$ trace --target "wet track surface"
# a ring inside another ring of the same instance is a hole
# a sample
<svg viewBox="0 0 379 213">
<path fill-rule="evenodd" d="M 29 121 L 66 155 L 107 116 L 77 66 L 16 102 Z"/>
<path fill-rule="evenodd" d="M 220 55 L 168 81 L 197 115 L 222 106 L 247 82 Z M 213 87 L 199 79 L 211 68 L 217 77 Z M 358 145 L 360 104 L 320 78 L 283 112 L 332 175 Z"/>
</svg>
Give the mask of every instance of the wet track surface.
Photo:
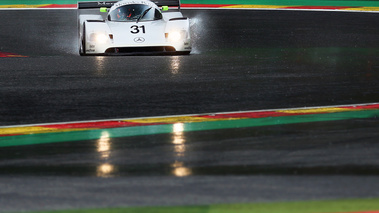
<svg viewBox="0 0 379 213">
<path fill-rule="evenodd" d="M 1 51 L 16 53 L 30 57 L 2 59 L 1 68 L 2 76 L 1 103 L 2 125 L 133 117 L 262 109 L 365 103 L 378 101 L 378 64 L 377 35 L 379 31 L 376 26 L 377 14 L 264 11 L 186 11 L 187 15 L 193 19 L 193 30 L 194 50 L 191 56 L 172 56 L 92 57 L 79 57 L 77 48 L 76 11 L 72 10 L 54 11 L 40 11 L 2 11 L 3 19 L 16 16 L 20 13 L 26 14 L 2 24 Z"/>
<path fill-rule="evenodd" d="M 190 56 L 79 57 L 77 51 L 76 10 L 36 10 L 31 11 L 0 11 L 1 22 L 0 42 L 1 52 L 10 52 L 26 56 L 18 58 L 2 58 L 0 66 L 1 76 L 0 100 L 1 126 L 9 125 L 84 120 L 231 111 L 379 102 L 379 83 L 378 14 L 371 13 L 217 10 L 185 10 L 184 14 L 192 19 L 194 50 Z M 220 130 L 116 138 L 105 141 L 94 140 L 27 146 L 0 148 L 0 212 L 26 210 L 143 205 L 185 205 L 215 203 L 367 197 L 378 197 L 379 119 L 365 119 Z"/>
</svg>

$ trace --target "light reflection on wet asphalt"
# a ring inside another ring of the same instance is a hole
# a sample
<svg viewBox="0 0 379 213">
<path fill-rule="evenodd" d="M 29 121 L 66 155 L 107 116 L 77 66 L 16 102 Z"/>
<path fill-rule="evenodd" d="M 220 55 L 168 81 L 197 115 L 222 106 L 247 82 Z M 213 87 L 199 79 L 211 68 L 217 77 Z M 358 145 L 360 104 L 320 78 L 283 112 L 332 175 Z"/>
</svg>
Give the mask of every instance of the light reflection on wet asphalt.
<svg viewBox="0 0 379 213">
<path fill-rule="evenodd" d="M 30 57 L 5 59 L 1 63 L 0 125 L 7 125 L 116 118 L 123 118 L 248 110 L 379 102 L 379 84 L 377 36 L 379 32 L 377 14 L 313 12 L 194 10 L 185 10 L 186 14 L 193 19 L 194 53 L 187 56 L 77 57 L 76 11 L 52 11 L 1 11 L 0 18 L 10 21 L 1 23 L 1 51 L 25 55 Z M 100 139 L 39 145 L 0 148 L 0 177 L 3 183 L 29 179 L 34 183 L 26 190 L 13 186 L 8 186 L 7 196 L 0 200 L 1 211 L 41 209 L 39 202 L 47 202 L 46 208 L 63 208 L 122 205 L 196 204 L 207 202 L 243 202 L 301 199 L 316 199 L 356 197 L 378 197 L 377 180 L 378 170 L 378 118 L 339 121 L 194 132 L 183 132 L 181 123 L 175 124 L 172 134 L 118 138 L 110 138 L 105 129 Z M 85 193 L 72 198 L 81 203 L 62 206 L 60 199 L 54 202 L 38 188 L 44 189 L 46 179 L 68 201 L 71 195 L 64 196 L 61 188 L 78 184 L 85 185 L 83 192 L 90 191 L 106 201 L 91 200 Z M 124 193 L 118 196 L 116 202 L 106 200 L 106 194 L 91 189 L 99 186 L 116 193 L 120 186 L 129 186 L 143 195 L 138 202 Z M 200 201 L 195 199 L 181 200 L 184 191 L 197 197 L 210 187 L 215 187 Z M 26 202 L 18 207 L 10 205 L 12 200 L 27 201 L 29 193 L 34 193 L 35 206 Z M 163 182 L 174 192 L 178 185 L 184 184 L 179 193 L 170 193 L 158 186 Z M 25 14 L 17 19 L 8 19 L 20 12 Z M 200 189 L 196 187 L 205 181 L 210 184 Z M 151 190 L 143 194 L 144 185 L 149 185 Z M 159 195 L 159 203 L 153 202 L 155 193 Z M 26 26 L 18 32 L 14 26 Z M 46 16 L 54 17 L 46 23 Z M 237 191 L 226 190 L 225 185 Z M 111 181 L 119 181 L 117 185 L 112 185 Z M 179 176 L 183 179 L 166 179 Z M 260 188 L 257 192 L 248 187 Z"/>
<path fill-rule="evenodd" d="M 15 175 L 62 176 L 130 177 L 143 175 L 151 176 L 178 176 L 176 177 L 207 175 L 320 175 L 379 175 L 377 153 L 378 121 L 375 117 L 371 119 L 359 119 L 343 121 L 336 121 L 248 128 L 191 132 L 183 132 L 183 123 L 173 124 L 173 133 L 165 134 L 115 138 L 110 138 L 106 129 L 98 140 L 79 141 L 40 145 L 2 148 L 1 152 L 0 175 L 11 174 Z M 281 138 L 279 141 L 272 138 Z"/>
</svg>

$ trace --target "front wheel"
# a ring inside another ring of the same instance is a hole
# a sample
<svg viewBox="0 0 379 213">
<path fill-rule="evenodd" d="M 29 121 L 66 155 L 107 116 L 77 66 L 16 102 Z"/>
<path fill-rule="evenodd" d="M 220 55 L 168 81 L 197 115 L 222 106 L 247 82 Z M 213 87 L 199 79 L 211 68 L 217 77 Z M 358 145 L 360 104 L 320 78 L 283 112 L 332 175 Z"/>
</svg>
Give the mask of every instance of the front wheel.
<svg viewBox="0 0 379 213">
<path fill-rule="evenodd" d="M 79 48 L 79 55 L 81 56 L 85 56 L 85 54 L 83 48 L 83 42 L 82 40 Z"/>
<path fill-rule="evenodd" d="M 85 23 L 83 23 L 83 32 L 80 46 L 79 50 L 79 54 L 82 56 L 85 56 L 86 54 L 86 38 Z"/>
</svg>

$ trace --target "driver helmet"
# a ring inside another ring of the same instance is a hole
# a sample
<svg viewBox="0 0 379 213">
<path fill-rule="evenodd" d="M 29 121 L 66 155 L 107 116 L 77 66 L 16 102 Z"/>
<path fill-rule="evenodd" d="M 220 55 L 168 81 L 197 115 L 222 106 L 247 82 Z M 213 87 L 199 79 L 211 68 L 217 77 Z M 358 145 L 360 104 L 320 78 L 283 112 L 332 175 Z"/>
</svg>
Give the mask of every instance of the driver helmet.
<svg viewBox="0 0 379 213">
<path fill-rule="evenodd" d="M 117 18 L 118 20 L 122 20 L 126 18 L 126 13 L 119 8 L 118 10 L 117 8 Z"/>
</svg>

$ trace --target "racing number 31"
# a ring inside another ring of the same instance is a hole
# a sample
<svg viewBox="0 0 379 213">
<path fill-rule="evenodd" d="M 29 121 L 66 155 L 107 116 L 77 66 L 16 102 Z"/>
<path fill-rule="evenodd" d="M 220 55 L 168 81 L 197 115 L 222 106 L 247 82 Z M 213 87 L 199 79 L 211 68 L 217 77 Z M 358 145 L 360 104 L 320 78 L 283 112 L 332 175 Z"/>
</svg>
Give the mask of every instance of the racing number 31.
<svg viewBox="0 0 379 213">
<path fill-rule="evenodd" d="M 131 26 L 132 31 L 131 32 L 131 33 L 136 34 L 140 33 L 142 29 L 142 33 L 145 33 L 145 26 L 144 25 L 140 26 L 135 25 Z"/>
</svg>

